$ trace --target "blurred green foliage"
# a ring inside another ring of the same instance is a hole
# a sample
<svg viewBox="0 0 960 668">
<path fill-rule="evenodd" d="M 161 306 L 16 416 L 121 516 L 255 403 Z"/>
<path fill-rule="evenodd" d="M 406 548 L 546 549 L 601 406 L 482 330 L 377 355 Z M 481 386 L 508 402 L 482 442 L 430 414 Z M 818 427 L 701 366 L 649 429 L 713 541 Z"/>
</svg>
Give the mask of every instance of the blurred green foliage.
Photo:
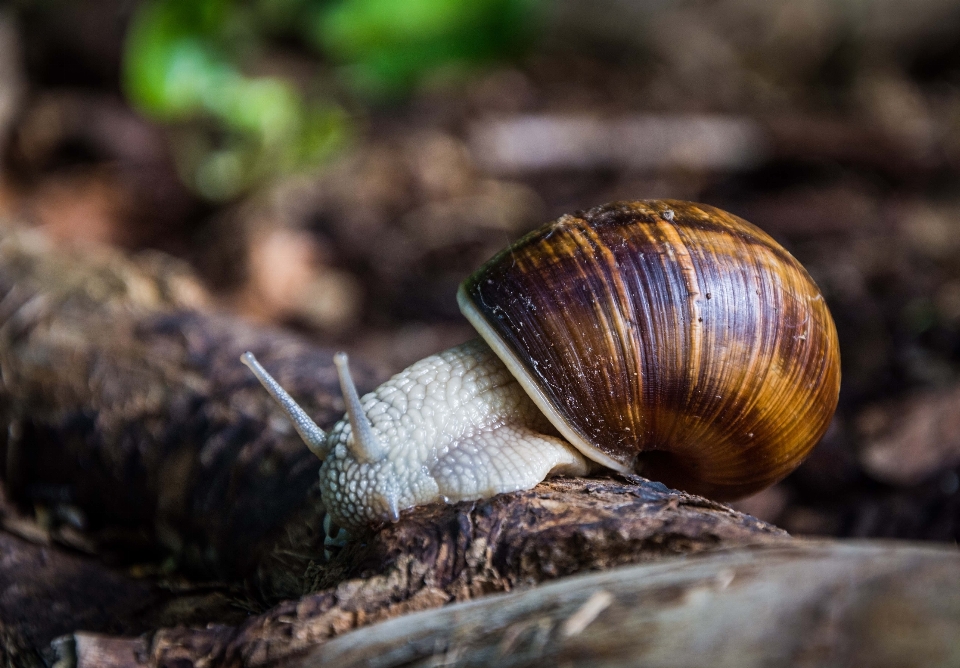
<svg viewBox="0 0 960 668">
<path fill-rule="evenodd" d="M 427 74 L 469 69 L 480 63 L 515 55 L 521 50 L 535 23 L 540 0 L 344 0 L 340 2 L 319 5 L 310 26 L 312 41 L 338 62 L 344 63 L 347 80 L 355 89 L 374 94 L 394 93 L 408 89 Z"/>
<path fill-rule="evenodd" d="M 143 4 L 136 16 L 129 31 L 124 66 L 126 91 L 136 106 L 156 119 L 176 123 L 174 149 L 181 178 L 198 193 L 211 200 L 227 200 L 266 178 L 321 162 L 342 144 L 350 129 L 345 112 L 331 102 L 306 101 L 290 81 L 274 76 L 248 76 L 242 73 L 239 65 L 244 55 L 257 52 L 259 36 L 254 29 L 256 16 L 230 0 L 162 0 Z"/>
<path fill-rule="evenodd" d="M 228 0 L 148 0 L 139 7 L 129 31 L 124 63 L 125 88 L 131 100 L 142 112 L 173 125 L 175 155 L 183 180 L 197 192 L 210 200 L 230 199 L 265 179 L 321 162 L 342 146 L 351 133 L 350 118 L 334 100 L 338 93 L 328 81 L 322 94 L 309 99 L 289 80 L 281 76 L 252 76 L 244 71 L 255 68 L 272 41 L 285 40 L 306 48 L 337 69 L 346 85 L 361 101 L 397 97 L 431 76 L 459 74 L 485 62 L 517 54 L 530 34 L 540 0 Z"/>
</svg>

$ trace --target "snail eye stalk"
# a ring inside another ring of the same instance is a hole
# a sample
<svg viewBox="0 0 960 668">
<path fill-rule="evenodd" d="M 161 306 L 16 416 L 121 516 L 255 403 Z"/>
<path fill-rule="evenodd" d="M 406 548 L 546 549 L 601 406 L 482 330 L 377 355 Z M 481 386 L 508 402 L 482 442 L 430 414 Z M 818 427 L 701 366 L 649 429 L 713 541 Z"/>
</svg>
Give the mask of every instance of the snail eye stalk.
<svg viewBox="0 0 960 668">
<path fill-rule="evenodd" d="M 357 390 L 349 370 L 347 353 L 339 352 L 334 356 L 334 363 L 338 372 L 341 388 L 346 406 L 346 410 L 352 431 L 352 437 L 346 444 L 358 461 L 365 463 L 371 463 L 379 461 L 385 458 L 386 452 L 377 439 L 374 433 L 369 419 L 363 410 Z"/>
<path fill-rule="evenodd" d="M 248 367 L 266 390 L 291 420 L 296 430 L 306 445 L 319 459 L 324 460 L 328 454 L 327 436 L 296 402 L 262 366 L 251 352 L 245 352 L 240 358 L 242 363 Z"/>
</svg>

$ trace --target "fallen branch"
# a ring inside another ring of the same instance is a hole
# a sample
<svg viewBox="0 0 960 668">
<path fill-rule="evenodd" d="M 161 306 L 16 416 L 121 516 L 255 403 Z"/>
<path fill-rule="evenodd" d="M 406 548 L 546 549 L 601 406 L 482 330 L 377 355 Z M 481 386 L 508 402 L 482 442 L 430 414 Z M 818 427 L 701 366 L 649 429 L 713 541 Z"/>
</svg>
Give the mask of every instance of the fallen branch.
<svg viewBox="0 0 960 668">
<path fill-rule="evenodd" d="M 131 260 L 112 252 L 69 253 L 53 248 L 33 234 L 7 231 L 0 239 L 0 412 L 6 425 L 2 477 L 7 494 L 22 514 L 36 515 L 55 542 L 124 560 L 161 559 L 171 553 L 185 572 L 207 577 L 241 579 L 265 563 L 281 535 L 285 541 L 292 528 L 286 523 L 299 512 L 299 526 L 314 530 L 322 522 L 323 510 L 310 496 L 318 464 L 238 359 L 243 350 L 252 349 L 322 424 L 330 425 L 343 411 L 331 354 L 290 335 L 200 310 L 206 301 L 201 288 L 174 261 L 153 255 Z M 362 389 L 372 386 L 373 376 L 360 364 L 354 372 Z M 8 529 L 16 518 L 10 507 L 4 514 Z M 301 546 L 312 538 L 301 533 L 296 537 Z"/>
<path fill-rule="evenodd" d="M 135 635 L 169 624 L 203 624 L 212 619 L 239 623 L 245 615 L 229 592 L 215 587 L 176 586 L 173 582 L 160 586 L 108 568 L 95 559 L 72 554 L 52 546 L 38 545 L 0 531 L 0 633 L 0 666 L 42 666 L 51 653 L 49 646 L 56 638 L 80 628 L 96 629 L 104 633 Z"/>
<path fill-rule="evenodd" d="M 791 545 L 716 553 L 704 557 L 633 566 L 560 581 L 532 589 L 406 616 L 336 639 L 282 665 L 288 668 L 374 666 L 381 668 L 446 665 L 683 666 L 858 665 L 951 666 L 960 664 L 960 552 L 953 548 L 883 543 L 796 542 Z"/>
<path fill-rule="evenodd" d="M 150 658 L 143 665 L 169 666 L 176 665 L 259 666 L 285 665 L 285 661 L 348 631 L 412 612 L 534 585 L 571 574 L 738 546 L 779 544 L 792 541 L 782 531 L 719 504 L 679 492 L 635 476 L 611 478 L 550 480 L 529 491 L 503 495 L 474 503 L 419 508 L 405 513 L 401 520 L 350 544 L 326 566 L 318 569 L 313 584 L 322 591 L 280 605 L 238 627 L 220 625 L 203 629 L 163 629 L 146 638 L 130 638 L 125 646 L 113 638 L 103 640 L 117 653 Z M 78 648 L 102 657 L 106 651 L 95 637 L 80 635 Z"/>
</svg>

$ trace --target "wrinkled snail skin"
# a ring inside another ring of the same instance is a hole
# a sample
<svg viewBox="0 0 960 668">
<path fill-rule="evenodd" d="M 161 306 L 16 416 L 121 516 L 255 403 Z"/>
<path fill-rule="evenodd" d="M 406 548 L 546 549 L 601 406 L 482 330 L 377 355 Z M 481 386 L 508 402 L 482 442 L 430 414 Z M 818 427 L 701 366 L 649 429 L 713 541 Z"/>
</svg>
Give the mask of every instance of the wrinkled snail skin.
<svg viewBox="0 0 960 668">
<path fill-rule="evenodd" d="M 532 487 L 550 475 L 585 475 L 589 466 L 580 453 L 563 440 L 502 363 L 482 341 L 475 340 L 423 359 L 401 372 L 361 399 L 362 408 L 371 423 L 373 433 L 387 454 L 376 461 L 363 461 L 351 450 L 352 428 L 349 420 L 341 420 L 329 433 L 330 450 L 320 470 L 321 493 L 325 506 L 339 525 L 347 527 L 397 518 L 399 510 L 426 503 L 472 500 Z"/>
<path fill-rule="evenodd" d="M 400 510 L 424 503 L 469 500 L 532 487 L 549 475 L 583 475 L 599 465 L 620 471 L 636 471 L 674 487 L 720 499 L 741 497 L 774 483 L 796 467 L 824 434 L 836 407 L 840 380 L 838 342 L 834 324 L 818 288 L 798 262 L 766 234 L 740 218 L 708 206 L 668 200 L 613 203 L 559 219 L 537 229 L 491 259 L 463 283 L 457 295 L 461 310 L 483 338 L 420 360 L 362 398 L 357 397 L 342 353 L 337 359 L 348 415 L 324 434 L 248 353 L 243 359 L 294 422 L 305 441 L 322 460 L 320 479 L 323 501 L 334 522 L 348 528 L 397 518 Z"/>
</svg>

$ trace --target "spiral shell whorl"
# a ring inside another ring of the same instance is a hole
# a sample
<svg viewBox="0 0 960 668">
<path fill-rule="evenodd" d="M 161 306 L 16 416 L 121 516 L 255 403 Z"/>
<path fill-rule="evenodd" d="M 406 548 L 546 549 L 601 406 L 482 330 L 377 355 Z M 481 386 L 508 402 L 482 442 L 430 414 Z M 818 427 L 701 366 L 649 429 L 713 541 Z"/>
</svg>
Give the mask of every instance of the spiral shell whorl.
<svg viewBox="0 0 960 668">
<path fill-rule="evenodd" d="M 507 364 L 519 370 L 519 380 L 560 431 L 588 457 L 622 470 L 638 467 L 643 474 L 677 487 L 716 498 L 736 498 L 772 484 L 796 467 L 825 432 L 836 406 L 840 380 L 838 344 L 834 324 L 819 290 L 799 263 L 766 234 L 740 218 L 708 206 L 675 201 L 616 202 L 555 221 L 531 233 L 478 269 L 461 287 L 460 301 L 465 313 Z"/>
</svg>

